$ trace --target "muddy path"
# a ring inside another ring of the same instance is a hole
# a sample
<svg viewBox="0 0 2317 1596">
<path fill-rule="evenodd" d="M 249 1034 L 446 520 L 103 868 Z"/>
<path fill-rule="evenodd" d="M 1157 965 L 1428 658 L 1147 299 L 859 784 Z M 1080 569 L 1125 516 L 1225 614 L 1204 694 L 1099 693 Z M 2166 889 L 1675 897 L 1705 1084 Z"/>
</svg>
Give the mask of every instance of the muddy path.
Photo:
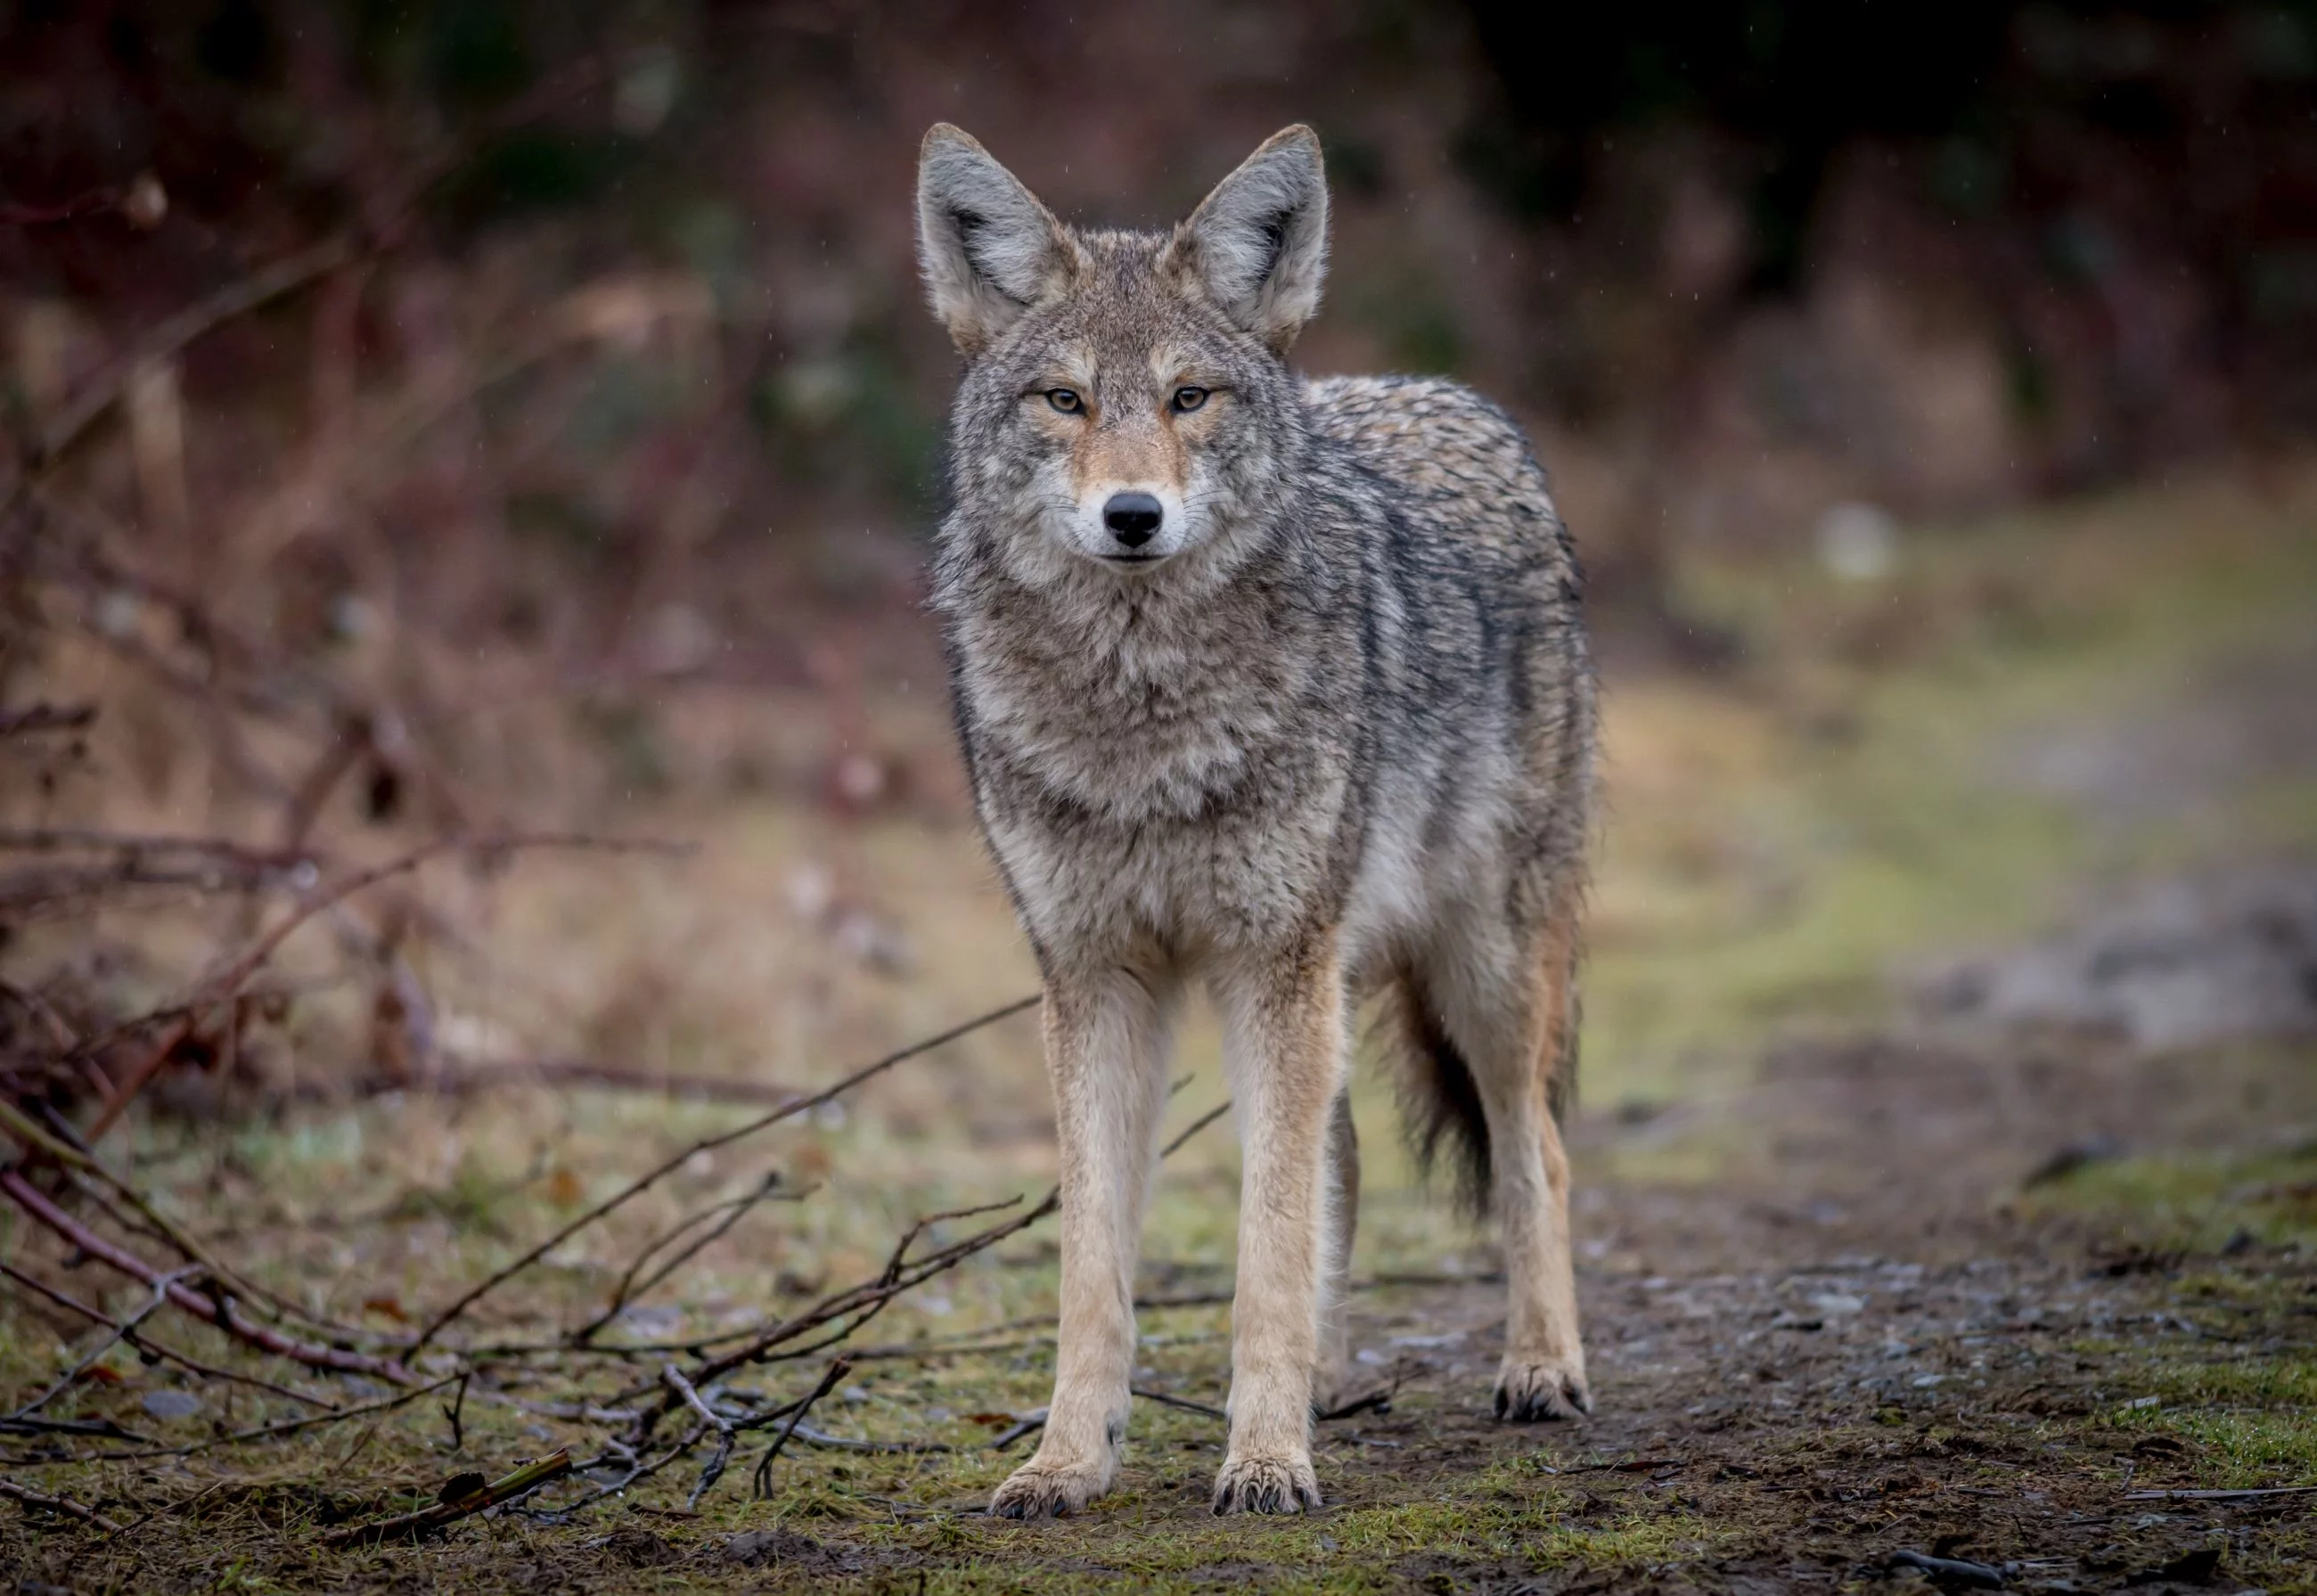
<svg viewBox="0 0 2317 1596">
<path fill-rule="evenodd" d="M 2295 1229 L 2309 1216 L 2316 1082 L 2265 1057 L 2149 1060 L 2090 1045 L 1975 1046 L 1878 1038 L 1790 1047 L 1746 1090 L 1637 1125 L 1610 1112 L 1579 1121 L 1581 1285 L 1598 1412 L 1581 1425 L 1502 1426 L 1486 1412 L 1503 1311 L 1493 1278 L 1374 1279 L 1358 1296 L 1354 1341 L 1391 1406 L 1322 1426 L 1319 1462 L 1328 1508 L 1302 1520 L 1214 1520 L 1205 1508 L 1220 1427 L 1143 1403 L 1121 1490 L 1083 1519 L 1033 1528 L 989 1520 L 980 1488 L 935 1500 L 884 1495 L 873 1467 L 846 1469 L 846 1493 L 765 1529 L 702 1538 L 648 1519 L 501 1572 L 532 1587 L 608 1590 L 659 1578 L 687 1585 L 881 1590 L 1256 1590 L 1592 1592 L 2009 1588 L 2025 1592 L 2305 1590 L 2317 1581 L 2317 1491 L 2310 1447 L 2317 1391 L 2317 1260 Z M 2225 1145 L 2224 1170 L 2287 1174 L 2173 1211 L 2116 1202 L 2080 1188 L 2130 1174 L 2135 1148 L 2194 1159 Z M 1158 1388 L 1212 1398 L 1225 1377 L 1215 1341 L 1158 1333 L 1142 1379 Z M 1634 1153 L 1702 1134 L 1737 1152 L 1721 1179 L 1679 1184 L 1618 1174 Z M 1181 1325 L 1185 1312 L 1153 1311 L 1145 1331 Z"/>
<path fill-rule="evenodd" d="M 986 1518 L 987 1490 L 1017 1456 L 898 1461 L 813 1453 L 811 1487 L 720 1525 L 651 1500 L 581 1525 L 486 1525 L 443 1544 L 338 1561 L 277 1535 L 236 1576 L 249 1589 L 1072 1591 L 1772 1592 L 1820 1590 L 2296 1591 L 2317 1580 L 2317 1253 L 2304 1242 L 2317 1193 L 2316 1080 L 2304 1051 L 2145 1058 L 2089 1042 L 1972 1044 L 1878 1036 L 1794 1045 L 1764 1062 L 1752 1085 L 1651 1116 L 1598 1108 L 1575 1125 L 1580 1281 L 1597 1412 L 1580 1425 L 1503 1426 L 1487 1414 L 1503 1307 L 1482 1248 L 1446 1261 L 1473 1273 L 1372 1278 L 1357 1296 L 1354 1342 L 1391 1405 L 1320 1427 L 1325 1511 L 1299 1520 L 1214 1520 L 1205 1503 L 1222 1436 L 1212 1419 L 1142 1402 L 1121 1489 L 1080 1520 L 1029 1527 Z M 13 1531 L 15 1591 L 219 1587 L 176 1525 L 146 1530 L 163 1556 Z M 1221 1310 L 1184 1278 L 1145 1314 L 1148 1387 L 1216 1401 L 1226 1381 Z M 2154 1169 L 2209 1158 L 2222 1189 L 2171 1206 L 2127 1200 L 2143 1151 Z M 921 1399 L 977 1400 L 988 1373 L 966 1359 L 922 1370 Z M 1642 1173 L 1693 1143 L 1715 1149 L 1715 1178 L 1679 1181 Z"/>
</svg>

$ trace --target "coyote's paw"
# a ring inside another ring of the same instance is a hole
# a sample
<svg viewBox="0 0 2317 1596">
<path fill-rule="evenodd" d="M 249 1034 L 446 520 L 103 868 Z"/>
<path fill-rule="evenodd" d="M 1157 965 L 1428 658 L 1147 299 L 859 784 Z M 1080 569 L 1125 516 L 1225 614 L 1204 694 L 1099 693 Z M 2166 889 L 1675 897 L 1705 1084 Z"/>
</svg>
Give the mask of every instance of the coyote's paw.
<svg viewBox="0 0 2317 1596">
<path fill-rule="evenodd" d="M 1497 1418 L 1518 1422 L 1575 1419 L 1592 1412 L 1592 1402 L 1579 1359 L 1517 1360 L 1508 1357 L 1502 1365 L 1493 1399 Z"/>
<path fill-rule="evenodd" d="M 1083 1511 L 1089 1503 L 1107 1491 L 1110 1482 L 1105 1470 L 1095 1464 L 1047 1463 L 1034 1457 L 1000 1484 L 989 1507 L 992 1516 L 1033 1521 L 1071 1515 Z"/>
<path fill-rule="evenodd" d="M 1321 1507 L 1321 1498 L 1308 1452 L 1284 1457 L 1229 1456 L 1217 1478 L 1213 1497 L 1213 1511 L 1218 1516 L 1238 1512 L 1295 1513 Z"/>
</svg>

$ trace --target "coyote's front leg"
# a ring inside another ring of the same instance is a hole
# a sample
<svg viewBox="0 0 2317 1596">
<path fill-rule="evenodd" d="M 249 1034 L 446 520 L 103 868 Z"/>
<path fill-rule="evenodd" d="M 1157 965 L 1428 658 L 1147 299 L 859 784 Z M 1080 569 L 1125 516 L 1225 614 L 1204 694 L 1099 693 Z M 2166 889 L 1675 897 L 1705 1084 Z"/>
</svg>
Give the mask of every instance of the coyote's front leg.
<svg viewBox="0 0 2317 1596">
<path fill-rule="evenodd" d="M 1311 1401 L 1316 1353 L 1326 1208 L 1324 1170 L 1330 1115 L 1343 1071 L 1344 999 L 1334 935 L 1330 932 L 1258 966 L 1224 970 L 1215 983 L 1226 1028 L 1225 1056 L 1243 1154 L 1228 1454 L 1214 1487 L 1215 1511 L 1295 1512 L 1321 1504 L 1310 1450 Z"/>
<path fill-rule="evenodd" d="M 1034 1457 L 997 1488 L 991 1511 L 1019 1520 L 1075 1513 L 1108 1489 L 1115 1477 L 1127 1422 L 1134 1334 L 1132 1288 L 1141 1218 L 1163 1101 L 1167 995 L 1123 970 L 1087 977 L 1049 973 L 1043 1012 L 1046 1053 L 1055 1103 L 1060 1157 L 1060 1303 L 1056 1382 L 1042 1440 Z"/>
</svg>

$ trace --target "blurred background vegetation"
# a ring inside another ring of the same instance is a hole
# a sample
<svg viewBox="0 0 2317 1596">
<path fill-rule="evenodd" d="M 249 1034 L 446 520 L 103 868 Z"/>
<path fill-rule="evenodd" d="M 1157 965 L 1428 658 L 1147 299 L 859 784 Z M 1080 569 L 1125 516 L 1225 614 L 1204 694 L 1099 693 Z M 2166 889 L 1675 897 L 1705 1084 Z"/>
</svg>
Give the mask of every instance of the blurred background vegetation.
<svg viewBox="0 0 2317 1596">
<path fill-rule="evenodd" d="M 186 1 L 11 5 L 2 22 L 0 309 L 13 347 L 4 404 L 19 435 L 146 326 L 287 251 L 341 233 L 367 252 L 320 287 L 203 338 L 147 396 L 193 418 L 98 497 L 188 573 L 235 548 L 269 570 L 246 598 L 285 642 L 319 639 L 369 606 L 464 647 L 512 648 L 609 668 L 804 674 L 813 616 L 908 602 L 935 489 L 951 354 L 917 302 L 907 199 L 917 133 L 936 117 L 966 124 L 1066 214 L 1105 222 L 1163 223 L 1283 119 L 1323 130 L 1341 219 L 1330 308 L 1302 353 L 1310 367 L 1447 371 L 1485 387 L 1531 422 L 1613 605 L 1662 611 L 1672 554 L 1700 542 L 1808 538 L 1834 506 L 1947 516 L 2296 446 L 2317 416 L 2317 9 L 2295 4 L 1637 4 L 1554 14 L 1496 4 L 885 5 Z"/>
<path fill-rule="evenodd" d="M 7 819 L 85 819 L 358 856 L 398 838 L 541 825 L 769 826 L 765 870 L 718 875 L 740 926 L 774 919 L 887 983 L 947 934 L 933 879 L 985 910 L 920 583 L 954 357 L 917 300 L 908 202 L 917 136 L 936 118 L 969 126 L 1064 214 L 1096 222 L 1164 224 L 1282 121 L 1309 119 L 1325 136 L 1338 219 L 1329 307 L 1297 354 L 1310 369 L 1445 371 L 1507 402 L 1533 430 L 1595 577 L 1596 614 L 1631 739 L 1647 737 L 1653 677 L 1787 692 L 1820 758 L 1855 718 L 1840 675 L 2065 634 L 2069 597 L 2025 563 L 1888 589 L 1901 554 L 2039 504 L 2188 480 L 2276 506 L 2294 498 L 2317 406 L 2317 9 L 2304 4 L 1625 4 L 1555 15 L 1493 4 L 1191 3 L 1157 7 L 182 0 L 177 4 L 14 4 L 0 13 L 0 437 L 9 495 L 0 516 L 0 709 L 62 718 L 1 742 Z M 661 936 L 627 934 L 615 980 L 568 950 L 520 959 L 546 987 L 523 1021 L 503 990 L 452 1032 L 676 1061 L 740 1057 L 818 1006 L 890 1018 L 890 991 L 759 970 L 765 991 L 720 1013 L 670 946 L 706 937 L 695 881 Z M 8 876 L 0 960 L 91 1026 L 168 990 L 150 948 L 200 882 L 118 853 Z M 397 962 L 458 945 L 408 907 L 373 912 L 350 1007 L 292 1049 L 362 1058 L 416 990 Z M 2132 591 L 2179 584 L 2160 540 L 2116 530 L 2092 538 Z M 981 976 L 1023 963 L 975 944 Z M 918 829 L 868 842 L 864 819 Z M 1795 560 L 1834 586 L 1794 588 Z"/>
</svg>

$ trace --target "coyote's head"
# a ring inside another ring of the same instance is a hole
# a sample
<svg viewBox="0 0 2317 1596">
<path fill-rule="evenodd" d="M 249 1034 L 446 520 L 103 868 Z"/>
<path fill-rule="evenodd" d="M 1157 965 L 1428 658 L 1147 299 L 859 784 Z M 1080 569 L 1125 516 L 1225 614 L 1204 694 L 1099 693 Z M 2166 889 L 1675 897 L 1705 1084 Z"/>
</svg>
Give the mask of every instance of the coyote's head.
<svg viewBox="0 0 2317 1596">
<path fill-rule="evenodd" d="M 953 414 L 953 480 L 962 503 L 1010 569 L 1033 584 L 1089 578 L 1099 566 L 1130 578 L 1194 550 L 1220 555 L 1269 521 L 1284 459 L 1301 434 L 1284 352 L 1318 307 L 1327 249 L 1327 199 L 1319 139 L 1308 127 L 1293 126 L 1266 141 L 1169 233 L 1084 232 L 1064 225 L 970 135 L 942 123 L 924 139 L 917 190 L 917 248 L 932 305 L 968 363 Z"/>
</svg>

